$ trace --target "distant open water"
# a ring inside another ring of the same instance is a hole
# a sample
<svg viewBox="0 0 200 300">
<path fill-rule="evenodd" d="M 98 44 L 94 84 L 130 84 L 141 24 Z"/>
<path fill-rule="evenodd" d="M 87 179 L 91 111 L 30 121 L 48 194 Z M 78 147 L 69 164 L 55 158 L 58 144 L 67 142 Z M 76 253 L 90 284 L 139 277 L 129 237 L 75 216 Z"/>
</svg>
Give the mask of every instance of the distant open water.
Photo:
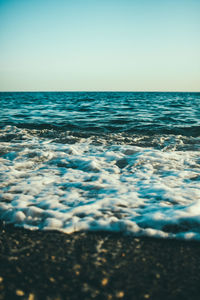
<svg viewBox="0 0 200 300">
<path fill-rule="evenodd" d="M 0 93 L 0 220 L 30 229 L 55 229 L 69 233 L 80 230 L 97 230 L 120 231 L 130 234 L 190 239 L 200 239 L 200 93 L 139 93 L 100 92 L 46 93 Z"/>
</svg>

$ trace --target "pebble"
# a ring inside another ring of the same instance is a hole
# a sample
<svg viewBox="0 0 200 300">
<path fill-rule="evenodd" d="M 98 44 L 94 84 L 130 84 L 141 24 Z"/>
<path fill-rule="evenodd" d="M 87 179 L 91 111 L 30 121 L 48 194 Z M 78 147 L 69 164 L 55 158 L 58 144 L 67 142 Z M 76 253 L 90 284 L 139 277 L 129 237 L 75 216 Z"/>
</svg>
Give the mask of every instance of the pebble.
<svg viewBox="0 0 200 300">
<path fill-rule="evenodd" d="M 24 296 L 24 292 L 23 291 L 18 289 L 17 291 L 16 289 L 16 295 L 19 296 Z"/>
<path fill-rule="evenodd" d="M 103 262 L 101 263 L 106 263 L 107 259 L 106 261 L 106 258 L 102 257 L 100 260 Z"/>
<path fill-rule="evenodd" d="M 124 292 L 123 291 L 119 291 L 118 293 L 117 291 L 116 297 L 119 298 L 123 298 L 124 296 Z"/>
<path fill-rule="evenodd" d="M 89 285 L 87 283 L 83 283 L 83 285 L 82 289 L 84 292 L 88 292 L 89 288 Z"/>
<path fill-rule="evenodd" d="M 104 280 L 103 278 L 101 282 L 102 286 L 106 286 L 108 283 L 108 278 L 104 278 Z"/>
<path fill-rule="evenodd" d="M 78 270 L 82 269 L 81 268 L 81 265 L 77 264 L 76 263 L 73 267 L 73 269 Z"/>
<path fill-rule="evenodd" d="M 34 294 L 30 293 L 28 299 L 29 300 L 34 300 L 35 298 Z"/>
</svg>

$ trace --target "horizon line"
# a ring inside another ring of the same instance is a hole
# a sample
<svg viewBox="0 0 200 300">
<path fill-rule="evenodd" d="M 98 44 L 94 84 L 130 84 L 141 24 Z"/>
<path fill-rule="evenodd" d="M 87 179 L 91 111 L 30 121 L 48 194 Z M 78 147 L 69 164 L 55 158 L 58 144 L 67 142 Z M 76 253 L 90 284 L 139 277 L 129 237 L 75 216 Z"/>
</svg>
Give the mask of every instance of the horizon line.
<svg viewBox="0 0 200 300">
<path fill-rule="evenodd" d="M 174 90 L 10 90 L 12 91 L 6 90 L 0 90 L 0 93 L 41 93 L 39 92 L 43 93 L 47 92 L 48 93 L 53 92 L 51 93 L 61 92 L 68 93 L 66 92 L 74 93 L 79 92 L 81 93 L 85 92 L 107 93 L 117 92 L 126 93 L 148 93 L 200 93 L 200 89 L 199 91 L 192 91 L 184 90 L 186 91 Z"/>
</svg>

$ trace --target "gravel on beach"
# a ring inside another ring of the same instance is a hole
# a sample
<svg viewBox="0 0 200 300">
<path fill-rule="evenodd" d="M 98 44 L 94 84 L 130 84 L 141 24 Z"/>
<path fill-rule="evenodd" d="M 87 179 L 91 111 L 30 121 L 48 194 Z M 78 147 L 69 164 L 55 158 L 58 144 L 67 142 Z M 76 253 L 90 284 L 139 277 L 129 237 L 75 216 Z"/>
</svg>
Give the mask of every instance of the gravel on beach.
<svg viewBox="0 0 200 300">
<path fill-rule="evenodd" d="M 200 242 L 149 238 L 142 238 L 124 235 L 119 233 L 99 232 L 78 232 L 69 235 L 55 231 L 31 231 L 9 225 L 5 226 L 1 223 L 0 232 L 0 300 L 5 299 L 51 300 L 67 299 L 71 300 L 78 299 L 82 300 L 101 299 L 125 299 L 129 300 L 146 299 L 179 299 L 183 300 L 200 299 Z"/>
</svg>

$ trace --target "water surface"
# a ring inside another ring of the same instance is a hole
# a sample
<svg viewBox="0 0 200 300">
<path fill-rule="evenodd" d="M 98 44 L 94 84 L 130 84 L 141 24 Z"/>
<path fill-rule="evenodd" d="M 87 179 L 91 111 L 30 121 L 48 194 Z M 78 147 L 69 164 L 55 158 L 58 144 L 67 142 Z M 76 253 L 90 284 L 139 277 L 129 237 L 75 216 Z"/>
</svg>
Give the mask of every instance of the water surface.
<svg viewBox="0 0 200 300">
<path fill-rule="evenodd" d="M 200 239 L 200 93 L 128 93 L 100 92 L 48 93 L 0 93 L 0 218 L 6 222 L 32 229 L 55 229 L 67 232 L 82 230 L 98 230 L 121 231 L 129 234 L 194 239 Z"/>
</svg>

